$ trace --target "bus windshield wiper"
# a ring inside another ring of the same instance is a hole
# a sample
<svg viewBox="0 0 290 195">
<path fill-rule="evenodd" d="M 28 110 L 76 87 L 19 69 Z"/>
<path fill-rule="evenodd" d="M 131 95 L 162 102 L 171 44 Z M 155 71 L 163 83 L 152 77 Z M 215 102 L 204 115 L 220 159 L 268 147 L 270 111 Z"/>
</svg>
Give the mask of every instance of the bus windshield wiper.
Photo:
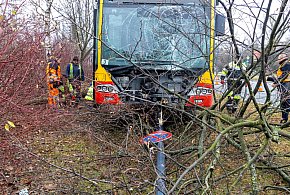
<svg viewBox="0 0 290 195">
<path fill-rule="evenodd" d="M 113 71 L 111 72 L 115 71 L 118 71 L 131 68 L 135 66 L 133 65 L 124 65 L 126 66 L 121 66 L 108 69 L 108 71 Z"/>
<path fill-rule="evenodd" d="M 179 66 L 176 61 L 166 60 L 139 60 L 135 63 L 142 65 L 170 65 Z"/>
</svg>

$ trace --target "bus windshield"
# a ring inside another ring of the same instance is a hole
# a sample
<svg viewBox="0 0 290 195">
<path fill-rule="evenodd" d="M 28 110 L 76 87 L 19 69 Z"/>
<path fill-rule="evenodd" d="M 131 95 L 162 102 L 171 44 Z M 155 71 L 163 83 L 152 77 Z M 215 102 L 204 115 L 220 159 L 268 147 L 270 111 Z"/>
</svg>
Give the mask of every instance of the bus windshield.
<svg viewBox="0 0 290 195">
<path fill-rule="evenodd" d="M 208 69 L 208 63 L 210 32 L 209 24 L 210 26 L 209 8 L 200 6 L 190 5 L 157 5 L 152 4 L 148 5 L 142 4 L 131 4 L 127 5 L 106 6 L 104 4 L 102 32 L 102 65 L 125 66 L 130 65 L 130 61 L 134 63 L 143 64 L 149 63 L 155 67 L 171 67 L 175 64 L 177 69 L 181 67 L 188 68 Z"/>
</svg>

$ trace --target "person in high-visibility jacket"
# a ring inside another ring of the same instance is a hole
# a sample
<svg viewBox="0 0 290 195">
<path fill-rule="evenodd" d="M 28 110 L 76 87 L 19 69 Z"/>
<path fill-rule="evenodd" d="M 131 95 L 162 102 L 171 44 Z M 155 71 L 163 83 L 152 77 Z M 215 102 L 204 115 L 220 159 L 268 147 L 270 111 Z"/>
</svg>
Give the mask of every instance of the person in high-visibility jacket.
<svg viewBox="0 0 290 195">
<path fill-rule="evenodd" d="M 69 105 L 69 101 L 70 97 L 73 92 L 73 88 L 71 84 L 68 81 L 66 77 L 66 75 L 62 75 L 60 85 L 58 88 L 59 90 L 59 94 L 60 104 L 63 105 Z"/>
<path fill-rule="evenodd" d="M 90 87 L 88 89 L 87 93 L 85 97 L 86 100 L 93 101 L 93 83 L 91 83 Z"/>
<path fill-rule="evenodd" d="M 283 53 L 278 56 L 279 67 L 277 71 L 277 79 L 274 86 L 277 86 L 278 84 L 278 89 L 280 93 L 280 106 L 282 113 L 282 118 L 280 122 L 281 123 L 286 123 L 288 120 L 288 118 L 290 110 L 290 63 L 289 59 L 287 55 Z"/>
<path fill-rule="evenodd" d="M 232 113 L 235 113 L 238 107 L 238 104 L 241 98 L 242 82 L 241 78 L 240 78 L 242 75 L 242 69 L 245 69 L 245 64 L 240 64 L 243 66 L 241 67 L 235 62 L 237 61 L 233 61 L 228 64 L 223 68 L 220 79 L 221 80 L 221 84 L 224 84 L 225 82 L 226 77 L 227 79 L 227 89 L 229 90 L 234 85 L 233 89 L 232 90 L 228 95 L 228 99 L 226 103 L 227 110 Z"/>
<path fill-rule="evenodd" d="M 61 69 L 59 64 L 57 60 L 54 56 L 50 56 L 49 59 L 46 69 L 46 74 L 48 89 L 48 105 L 51 107 L 57 107 L 59 102 L 59 93 L 58 86 L 60 85 L 61 73 Z"/>
<path fill-rule="evenodd" d="M 75 98 L 74 94 L 76 94 L 76 101 L 77 103 L 80 101 L 81 97 L 81 82 L 85 80 L 84 75 L 84 71 L 82 67 L 79 63 L 79 58 L 76 56 L 75 56 L 72 61 L 72 62 L 67 65 L 66 72 L 66 77 L 67 77 L 69 82 L 72 86 L 73 87 L 72 100 L 74 100 Z"/>
</svg>

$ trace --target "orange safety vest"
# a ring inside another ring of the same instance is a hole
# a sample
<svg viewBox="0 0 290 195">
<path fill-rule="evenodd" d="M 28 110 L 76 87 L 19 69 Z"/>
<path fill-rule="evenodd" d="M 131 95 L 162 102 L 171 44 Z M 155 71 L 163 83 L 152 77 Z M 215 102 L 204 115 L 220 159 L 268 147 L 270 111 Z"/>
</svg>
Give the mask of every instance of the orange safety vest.
<svg viewBox="0 0 290 195">
<path fill-rule="evenodd" d="M 56 81 L 60 81 L 61 75 L 61 71 L 60 66 L 56 63 L 58 62 L 52 63 L 54 62 L 49 62 L 46 68 L 47 82 L 50 83 Z"/>
</svg>

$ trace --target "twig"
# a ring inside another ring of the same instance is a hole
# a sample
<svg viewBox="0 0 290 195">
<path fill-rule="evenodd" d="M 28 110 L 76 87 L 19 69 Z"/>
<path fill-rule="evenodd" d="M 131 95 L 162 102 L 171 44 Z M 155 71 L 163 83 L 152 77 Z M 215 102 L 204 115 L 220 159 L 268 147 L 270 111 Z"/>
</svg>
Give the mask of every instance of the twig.
<svg viewBox="0 0 290 195">
<path fill-rule="evenodd" d="M 214 142 L 209 149 L 208 149 L 204 152 L 202 156 L 201 156 L 185 170 L 180 176 L 174 185 L 169 191 L 169 194 L 173 193 L 173 192 L 177 187 L 182 180 L 189 171 L 190 171 L 206 157 L 209 153 L 215 149 L 217 145 L 220 141 L 223 136 L 224 135 L 230 131 L 237 128 L 245 126 L 252 126 L 257 125 L 261 122 L 259 121 L 246 121 L 248 122 L 243 122 L 236 124 L 232 125 L 228 127 L 219 134 L 216 138 Z"/>
<path fill-rule="evenodd" d="M 280 190 L 285 191 L 289 193 L 290 193 L 290 191 L 287 187 L 275 186 L 266 186 L 265 185 L 264 190 Z"/>
<path fill-rule="evenodd" d="M 240 180 L 242 176 L 245 171 L 246 170 L 255 162 L 260 154 L 265 150 L 266 146 L 268 146 L 269 140 L 270 139 L 266 137 L 262 146 L 250 160 L 248 160 L 248 161 L 245 165 L 244 163 L 244 167 L 243 169 L 236 180 L 235 181 L 231 186 L 231 188 L 235 186 Z"/>
</svg>

